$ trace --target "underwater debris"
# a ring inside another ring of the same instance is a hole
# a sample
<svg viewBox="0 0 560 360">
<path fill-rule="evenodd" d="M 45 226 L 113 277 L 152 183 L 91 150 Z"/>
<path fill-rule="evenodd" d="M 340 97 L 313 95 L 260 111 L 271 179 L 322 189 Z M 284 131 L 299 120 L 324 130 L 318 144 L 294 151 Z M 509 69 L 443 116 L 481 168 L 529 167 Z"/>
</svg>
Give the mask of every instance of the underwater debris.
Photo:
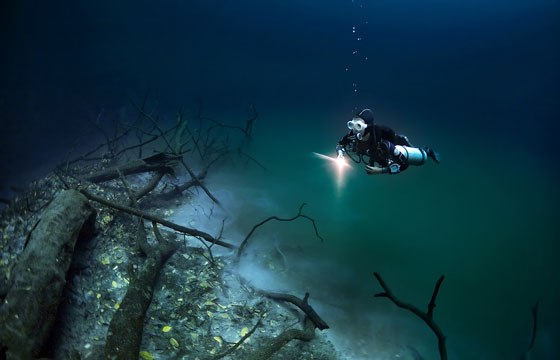
<svg viewBox="0 0 560 360">
<path fill-rule="evenodd" d="M 81 232 L 92 233 L 91 227 L 95 220 L 95 212 L 86 199 L 76 190 L 68 190 L 60 193 L 43 212 L 41 219 L 29 234 L 27 243 L 14 266 L 3 304 L 0 308 L 0 343 L 5 345 L 7 356 L 15 358 L 27 358 L 38 357 L 42 352 L 42 347 L 47 341 L 57 313 L 66 281 L 65 277 L 70 267 L 75 245 Z"/>
<path fill-rule="evenodd" d="M 240 279 L 232 263 L 232 255 L 216 255 L 211 248 L 216 245 L 231 249 L 238 247 L 222 240 L 222 235 L 215 237 L 198 230 L 171 223 L 167 218 L 174 214 L 174 207 L 198 200 L 193 193 L 183 196 L 183 192 L 192 187 L 199 187 L 208 170 L 208 166 L 190 181 L 180 185 L 157 170 L 152 176 L 125 175 L 119 157 L 118 142 L 111 143 L 111 151 L 98 160 L 80 166 L 85 157 L 76 162 L 67 161 L 45 180 L 45 195 L 27 212 L 9 209 L 2 213 L 0 232 L 2 255 L 0 266 L 9 280 L 11 266 L 25 246 L 27 235 L 38 222 L 42 210 L 55 195 L 65 189 L 77 189 L 87 197 L 98 215 L 95 221 L 95 237 L 77 248 L 65 291 L 69 294 L 60 305 L 61 318 L 51 349 L 53 358 L 93 358 L 109 354 L 121 354 L 125 351 L 143 359 L 184 358 L 193 359 L 244 358 L 258 349 L 264 340 L 275 337 L 299 323 L 291 311 L 279 306 Z M 277 359 L 292 359 L 303 355 L 308 358 L 336 359 L 332 346 L 322 334 L 315 334 L 313 341 L 300 344 L 286 343 L 276 355 Z M 144 320 L 135 325 L 124 316 L 131 311 L 130 301 L 145 308 Z M 158 231 L 155 223 L 153 235 L 141 236 L 144 220 L 167 226 L 171 231 Z M 111 174 L 114 178 L 104 180 L 102 185 L 83 182 L 85 178 L 94 179 L 100 174 Z M 175 242 L 175 238 L 183 239 L 170 249 L 157 250 L 158 244 Z M 150 290 L 137 284 L 144 275 L 153 286 Z M 200 246 L 194 240 L 209 240 L 210 245 Z M 177 248 L 180 255 L 167 259 Z M 250 133 L 252 123 L 247 123 L 246 134 Z M 161 194 L 173 194 L 173 198 L 162 197 Z M 160 264 L 160 276 L 156 277 L 158 265 Z M 146 301 L 146 295 L 151 295 L 151 301 Z M 175 231 L 185 235 L 180 238 Z"/>
</svg>

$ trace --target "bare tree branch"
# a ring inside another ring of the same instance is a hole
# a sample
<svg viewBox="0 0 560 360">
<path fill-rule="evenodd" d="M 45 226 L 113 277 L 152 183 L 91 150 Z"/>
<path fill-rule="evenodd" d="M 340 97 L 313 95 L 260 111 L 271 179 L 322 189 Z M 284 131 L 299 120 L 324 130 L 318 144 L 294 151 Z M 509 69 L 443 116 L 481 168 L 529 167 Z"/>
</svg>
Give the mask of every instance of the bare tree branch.
<svg viewBox="0 0 560 360">
<path fill-rule="evenodd" d="M 248 333 L 243 336 L 242 336 L 240 340 L 235 343 L 235 344 L 225 351 L 210 358 L 209 360 L 217 360 L 222 358 L 228 355 L 237 349 L 247 339 L 253 334 L 261 323 L 262 321 L 262 316 Z"/>
<path fill-rule="evenodd" d="M 113 202 L 93 194 L 84 189 L 78 190 L 89 199 L 118 210 L 137 216 L 144 219 L 152 221 L 182 233 L 201 238 L 207 241 L 226 248 L 233 249 L 238 248 L 234 245 L 215 238 L 209 234 L 199 230 L 179 225 L 153 215 L 131 207 Z"/>
<path fill-rule="evenodd" d="M 302 209 L 307 204 L 303 203 L 300 207 L 297 215 L 291 218 L 280 218 L 276 216 L 272 216 L 262 221 L 254 226 L 239 246 L 236 257 L 236 262 L 239 262 L 241 256 L 244 250 L 245 249 L 250 238 L 257 228 L 272 220 L 280 221 L 283 222 L 288 221 L 292 221 L 300 217 L 305 218 L 312 222 L 316 235 L 323 243 L 324 239 L 319 235 L 316 225 L 315 220 L 310 217 L 306 215 L 302 214 Z"/>
<path fill-rule="evenodd" d="M 435 301 L 441 285 L 444 279 L 443 275 L 439 278 L 435 286 L 428 308 L 427 312 L 423 312 L 413 305 L 400 301 L 392 292 L 384 281 L 379 273 L 375 272 L 374 274 L 380 285 L 385 291 L 374 295 L 376 297 L 385 297 L 392 301 L 397 306 L 413 313 L 424 321 L 432 330 L 438 339 L 438 346 L 441 360 L 447 360 L 446 340 L 445 336 L 437 324 L 433 321 L 433 310 L 435 307 Z"/>
<path fill-rule="evenodd" d="M 539 303 L 538 300 L 532 308 L 532 315 L 533 323 L 531 339 L 530 343 L 527 349 L 520 358 L 524 360 L 531 359 L 531 353 L 535 343 L 537 331 L 538 319 L 538 307 Z"/>
<path fill-rule="evenodd" d="M 143 108 L 138 108 L 138 111 L 145 117 L 151 121 L 158 130 L 162 139 L 163 139 L 167 146 L 170 151 L 174 152 L 175 150 L 171 144 L 167 139 L 163 131 L 159 126 L 157 120 L 152 117 L 151 115 L 146 113 Z M 221 205 L 217 198 L 215 198 L 212 194 L 201 181 L 197 179 L 194 173 L 181 157 L 180 161 L 191 177 L 196 181 L 197 181 L 197 185 L 201 187 L 207 195 L 207 196 L 211 198 L 215 203 Z"/>
<path fill-rule="evenodd" d="M 139 190 L 134 194 L 134 199 L 139 200 L 145 196 L 154 189 L 155 189 L 165 174 L 165 172 L 159 171 L 154 174 L 152 178 L 143 188 Z"/>
<path fill-rule="evenodd" d="M 316 312 L 308 303 L 309 293 L 306 293 L 303 299 L 300 299 L 293 295 L 288 294 L 263 291 L 259 290 L 258 292 L 271 299 L 275 300 L 279 300 L 289 302 L 293 304 L 303 311 L 307 316 L 319 330 L 324 330 L 330 328 L 327 324 Z"/>
<path fill-rule="evenodd" d="M 304 318 L 303 329 L 290 329 L 283 332 L 279 335 L 267 341 L 265 340 L 253 353 L 249 354 L 244 358 L 247 360 L 265 360 L 270 358 L 286 344 L 295 339 L 308 342 L 314 338 L 315 334 L 315 327 L 312 321 L 307 317 Z"/>
</svg>

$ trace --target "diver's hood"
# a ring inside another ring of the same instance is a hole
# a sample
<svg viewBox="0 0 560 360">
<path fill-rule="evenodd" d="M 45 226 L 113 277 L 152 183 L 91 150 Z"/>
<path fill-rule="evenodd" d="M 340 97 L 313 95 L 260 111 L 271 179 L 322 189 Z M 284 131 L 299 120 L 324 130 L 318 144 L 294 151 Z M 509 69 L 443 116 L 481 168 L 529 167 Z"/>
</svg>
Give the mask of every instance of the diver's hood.
<svg viewBox="0 0 560 360">
<path fill-rule="evenodd" d="M 362 139 L 365 131 L 368 125 L 366 124 L 364 120 L 359 117 L 354 117 L 352 120 L 348 121 L 347 126 L 352 132 L 354 134 L 355 134 L 357 139 L 360 140 Z"/>
</svg>

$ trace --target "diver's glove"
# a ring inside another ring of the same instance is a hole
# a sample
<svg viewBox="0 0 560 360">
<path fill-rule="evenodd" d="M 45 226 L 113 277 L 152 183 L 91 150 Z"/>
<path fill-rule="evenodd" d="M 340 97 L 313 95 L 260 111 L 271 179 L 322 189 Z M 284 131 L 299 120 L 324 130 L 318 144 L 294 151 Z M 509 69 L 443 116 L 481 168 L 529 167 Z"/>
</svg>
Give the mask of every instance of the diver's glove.
<svg viewBox="0 0 560 360">
<path fill-rule="evenodd" d="M 342 145 L 338 144 L 337 143 L 336 150 L 338 159 L 339 158 L 343 158 L 344 151 L 344 147 Z"/>
</svg>

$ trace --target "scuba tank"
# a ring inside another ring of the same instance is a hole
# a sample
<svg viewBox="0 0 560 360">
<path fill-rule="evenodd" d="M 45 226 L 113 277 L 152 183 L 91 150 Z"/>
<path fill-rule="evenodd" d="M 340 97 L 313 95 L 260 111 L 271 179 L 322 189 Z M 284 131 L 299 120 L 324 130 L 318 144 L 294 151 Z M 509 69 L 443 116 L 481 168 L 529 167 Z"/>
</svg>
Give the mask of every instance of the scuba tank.
<svg viewBox="0 0 560 360">
<path fill-rule="evenodd" d="M 399 145 L 395 145 L 394 151 L 394 155 L 397 156 L 402 155 L 409 165 L 417 165 L 415 166 L 421 165 L 425 162 L 428 156 L 426 151 L 421 148 L 412 147 Z"/>
</svg>

